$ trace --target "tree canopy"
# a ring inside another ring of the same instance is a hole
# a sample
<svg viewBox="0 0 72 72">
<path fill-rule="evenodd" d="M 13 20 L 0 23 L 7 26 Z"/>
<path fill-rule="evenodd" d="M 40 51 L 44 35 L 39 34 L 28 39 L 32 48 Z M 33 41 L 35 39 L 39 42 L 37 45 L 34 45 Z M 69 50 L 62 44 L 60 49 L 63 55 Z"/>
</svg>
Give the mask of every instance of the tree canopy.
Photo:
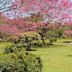
<svg viewBox="0 0 72 72">
<path fill-rule="evenodd" d="M 26 14 L 27 16 L 31 14 L 29 13 L 38 13 L 38 12 L 43 15 L 44 15 L 44 19 L 45 18 L 49 21 L 55 22 L 56 21 L 62 22 L 69 21 L 72 19 L 72 2 L 69 0 L 0 0 L 0 10 L 3 14 L 4 13 L 5 16 L 9 18 L 13 18 L 24 17 Z"/>
</svg>

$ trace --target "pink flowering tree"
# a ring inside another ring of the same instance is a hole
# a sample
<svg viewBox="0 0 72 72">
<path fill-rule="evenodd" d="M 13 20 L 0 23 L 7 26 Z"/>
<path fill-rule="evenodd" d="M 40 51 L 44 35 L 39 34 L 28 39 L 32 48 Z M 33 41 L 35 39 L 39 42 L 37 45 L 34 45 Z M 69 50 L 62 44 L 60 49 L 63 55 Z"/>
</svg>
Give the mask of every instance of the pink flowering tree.
<svg viewBox="0 0 72 72">
<path fill-rule="evenodd" d="M 0 30 L 10 32 L 14 34 L 19 34 L 23 31 L 26 31 L 34 29 L 38 26 L 39 23 L 40 25 L 41 20 L 42 21 L 49 23 L 57 23 L 62 24 L 70 20 L 71 20 L 72 16 L 71 14 L 72 10 L 72 2 L 69 1 L 71 0 L 1 0 L 0 3 L 1 7 L 0 5 L 0 12 L 2 17 L 4 17 L 4 20 L 6 24 L 1 26 L 0 29 Z M 44 18 L 42 20 L 36 16 L 35 17 L 35 18 L 32 17 L 32 20 L 29 21 L 32 21 L 34 19 L 36 20 L 32 22 L 34 23 L 30 23 L 28 20 L 28 22 L 24 20 L 25 15 L 30 16 L 31 16 L 32 13 L 37 14 L 39 13 L 42 17 L 40 18 Z M 40 20 L 40 22 L 39 20 L 37 24 L 36 22 L 37 22 L 37 19 Z M 10 17 L 12 19 L 9 19 Z M 7 17 L 8 19 L 6 19 Z"/>
<path fill-rule="evenodd" d="M 8 2 L 10 3 L 6 12 L 8 13 L 6 13 L 8 17 L 11 17 L 12 16 L 16 18 L 22 17 L 24 14 L 25 13 L 29 14 L 32 13 L 38 13 L 38 12 L 43 15 L 45 19 L 47 19 L 48 22 L 57 22 L 55 21 L 63 23 L 68 19 L 71 19 L 72 3 L 72 2 L 71 2 L 68 0 L 18 0 L 12 1 L 12 0 Z M 7 3 L 7 1 L 5 0 L 5 6 Z M 3 7 L 6 8 L 8 7 Z"/>
</svg>

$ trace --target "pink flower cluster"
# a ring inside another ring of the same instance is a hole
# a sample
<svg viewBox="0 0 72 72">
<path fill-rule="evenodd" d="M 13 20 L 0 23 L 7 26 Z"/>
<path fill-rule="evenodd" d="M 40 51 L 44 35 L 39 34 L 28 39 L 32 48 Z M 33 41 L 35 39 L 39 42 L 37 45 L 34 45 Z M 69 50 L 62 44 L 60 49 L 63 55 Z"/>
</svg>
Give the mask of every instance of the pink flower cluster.
<svg viewBox="0 0 72 72">
<path fill-rule="evenodd" d="M 1 26 L 0 27 L 0 31 L 5 32 L 3 33 L 8 33 L 18 35 L 20 34 L 20 30 L 18 30 L 15 26 L 3 25 Z"/>
<path fill-rule="evenodd" d="M 68 36 L 72 37 L 72 30 L 68 29 L 69 30 L 65 30 L 64 33 L 67 37 Z"/>
<path fill-rule="evenodd" d="M 30 31 L 36 31 L 38 27 L 40 27 L 44 25 L 45 27 L 46 24 L 42 22 L 34 23 L 36 22 L 31 23 L 22 19 L 11 19 L 13 20 L 9 19 L 5 19 L 4 22 L 6 24 L 2 24 L 0 27 L 0 31 L 5 32 L 12 34 L 19 35 L 23 32 Z"/>
</svg>

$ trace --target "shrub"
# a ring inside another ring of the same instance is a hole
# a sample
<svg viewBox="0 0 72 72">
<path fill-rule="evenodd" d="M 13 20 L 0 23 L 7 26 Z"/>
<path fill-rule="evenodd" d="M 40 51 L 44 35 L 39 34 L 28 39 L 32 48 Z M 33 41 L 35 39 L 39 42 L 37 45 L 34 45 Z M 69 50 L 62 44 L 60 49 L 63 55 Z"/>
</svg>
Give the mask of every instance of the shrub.
<svg viewBox="0 0 72 72">
<path fill-rule="evenodd" d="M 23 48 L 24 46 L 26 50 L 29 51 L 31 50 L 32 42 L 32 40 L 33 42 L 32 37 L 26 36 L 21 36 L 19 40 L 19 43 L 22 44 Z"/>
<path fill-rule="evenodd" d="M 7 41 L 15 43 L 18 41 L 18 36 L 10 36 L 7 40 Z"/>
<path fill-rule="evenodd" d="M 36 40 L 38 41 L 33 41 L 33 47 L 43 47 L 43 42 L 40 40 Z"/>
<path fill-rule="evenodd" d="M 18 51 L 20 51 L 22 48 L 21 44 L 13 44 L 12 46 L 8 46 L 7 49 L 6 47 L 4 53 L 8 53 L 6 54 L 11 53 Z"/>
<path fill-rule="evenodd" d="M 0 72 L 41 72 L 42 69 L 42 65 L 41 60 L 39 57 L 37 57 L 34 55 L 26 53 L 23 52 L 25 51 L 20 51 L 22 52 L 16 53 L 7 54 L 2 57 L 0 57 Z"/>
<path fill-rule="evenodd" d="M 32 49 L 31 49 L 33 45 L 33 41 L 36 40 L 38 40 L 39 35 L 35 32 L 33 31 L 29 31 L 31 32 L 26 32 L 20 35 L 22 36 L 19 36 L 18 41 L 15 43 L 20 43 L 22 47 L 23 47 L 27 50 L 25 51 L 32 51 Z"/>
<path fill-rule="evenodd" d="M 50 43 L 56 42 L 58 40 L 55 38 L 50 38 L 49 41 L 50 39 Z"/>
</svg>

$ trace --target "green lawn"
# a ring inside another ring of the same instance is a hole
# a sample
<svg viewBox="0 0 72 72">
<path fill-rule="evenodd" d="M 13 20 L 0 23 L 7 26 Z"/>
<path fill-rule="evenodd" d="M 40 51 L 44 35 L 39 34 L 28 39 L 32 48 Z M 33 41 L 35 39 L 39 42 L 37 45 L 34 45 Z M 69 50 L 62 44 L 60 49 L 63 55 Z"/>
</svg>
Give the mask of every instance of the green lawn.
<svg viewBox="0 0 72 72">
<path fill-rule="evenodd" d="M 72 72 L 72 45 L 66 44 L 60 45 L 62 44 L 58 45 L 56 43 L 56 45 L 45 48 L 37 48 L 37 51 L 31 51 L 30 53 L 34 54 L 41 57 L 43 64 L 43 72 Z M 6 43 L 0 43 L 0 56 L 3 52 L 5 47 L 7 47 L 7 46 L 12 44 L 8 43 L 4 42 Z"/>
<path fill-rule="evenodd" d="M 40 56 L 43 62 L 43 72 L 72 72 L 72 46 L 56 46 L 54 47 L 46 48 L 40 49 L 42 48 L 38 48 L 37 51 L 33 52 L 30 52 L 37 55 Z"/>
</svg>

